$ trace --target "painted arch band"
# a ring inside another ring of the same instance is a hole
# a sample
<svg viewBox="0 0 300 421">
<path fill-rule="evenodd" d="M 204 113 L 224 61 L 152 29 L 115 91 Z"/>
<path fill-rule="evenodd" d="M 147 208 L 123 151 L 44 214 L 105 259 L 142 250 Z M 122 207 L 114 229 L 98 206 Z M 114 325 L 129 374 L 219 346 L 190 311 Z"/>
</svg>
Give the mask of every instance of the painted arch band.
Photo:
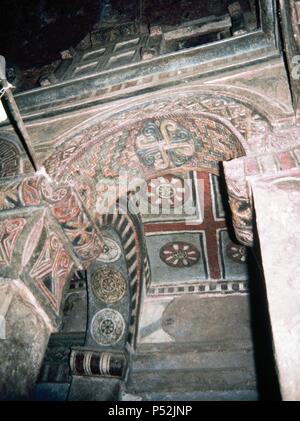
<svg viewBox="0 0 300 421">
<path fill-rule="evenodd" d="M 246 146 L 245 140 L 238 130 L 227 120 L 208 113 L 184 113 L 162 114 L 158 116 L 139 119 L 137 114 L 133 121 L 130 117 L 126 122 L 126 114 L 115 119 L 122 122 L 115 125 L 104 122 L 102 124 L 96 123 L 62 144 L 53 155 L 46 160 L 45 167 L 50 174 L 55 175 L 56 179 L 63 180 L 67 169 L 69 181 L 71 178 L 85 180 L 87 176 L 93 178 L 98 186 L 111 184 L 111 178 L 117 177 L 121 171 L 126 172 L 129 177 L 140 177 L 146 179 L 172 171 L 185 171 L 191 169 L 205 170 L 210 172 L 219 173 L 219 161 L 229 160 L 244 155 Z"/>
</svg>

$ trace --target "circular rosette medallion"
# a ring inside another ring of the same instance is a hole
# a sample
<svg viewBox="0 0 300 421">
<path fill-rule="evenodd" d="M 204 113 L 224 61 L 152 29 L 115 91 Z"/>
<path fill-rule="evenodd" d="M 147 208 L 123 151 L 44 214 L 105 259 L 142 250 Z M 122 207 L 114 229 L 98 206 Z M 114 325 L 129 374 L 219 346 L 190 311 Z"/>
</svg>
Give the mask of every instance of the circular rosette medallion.
<svg viewBox="0 0 300 421">
<path fill-rule="evenodd" d="M 188 199 L 189 191 L 182 178 L 170 175 L 169 176 L 159 177 L 150 181 L 148 184 L 148 202 L 153 206 L 161 208 L 173 209 L 183 205 Z"/>
<path fill-rule="evenodd" d="M 121 273 L 113 269 L 108 267 L 103 268 L 99 269 L 93 274 L 91 283 L 93 292 L 97 298 L 106 303 L 111 304 L 116 302 L 120 300 L 124 295 L 126 291 L 126 282 L 124 278 Z"/>
<path fill-rule="evenodd" d="M 195 264 L 199 261 L 200 257 L 200 253 L 198 249 L 193 245 L 189 243 L 183 242 L 179 242 L 168 243 L 163 246 L 160 251 L 160 257 L 163 262 L 170 266 L 175 267 L 187 267 L 191 266 Z"/>
<path fill-rule="evenodd" d="M 122 337 L 124 333 L 125 327 L 125 323 L 123 318 L 121 314 L 115 310 L 111 309 L 103 309 L 94 315 L 91 325 L 91 333 L 93 338 L 95 342 L 101 345 L 109 345 L 117 343 Z"/>
<path fill-rule="evenodd" d="M 113 262 L 118 260 L 120 258 L 121 254 L 121 249 L 117 242 L 112 239 L 107 237 L 103 237 L 104 242 L 103 251 L 100 255 L 97 260 L 107 263 Z"/>
<path fill-rule="evenodd" d="M 245 263 L 246 261 L 246 247 L 241 245 L 236 244 L 232 242 L 231 242 L 227 245 L 226 249 L 226 253 L 228 257 L 232 260 L 237 263 Z"/>
</svg>

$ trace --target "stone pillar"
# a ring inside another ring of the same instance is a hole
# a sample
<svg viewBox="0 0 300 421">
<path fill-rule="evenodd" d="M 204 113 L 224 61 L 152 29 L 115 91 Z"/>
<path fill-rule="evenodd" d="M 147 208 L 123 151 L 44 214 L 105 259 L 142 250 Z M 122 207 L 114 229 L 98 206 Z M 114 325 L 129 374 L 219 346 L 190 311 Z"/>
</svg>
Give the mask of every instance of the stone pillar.
<svg viewBox="0 0 300 421">
<path fill-rule="evenodd" d="M 300 168 L 281 172 L 275 175 L 250 177 L 249 181 L 253 194 L 253 198 L 256 215 L 257 230 L 259 239 L 267 294 L 270 318 L 272 327 L 273 343 L 282 396 L 284 400 L 300 400 Z"/>
<path fill-rule="evenodd" d="M 30 399 L 32 390 L 36 380 L 52 328 L 49 318 L 30 292 L 21 281 L 0 278 L 0 390 L 0 400 L 23 400 Z"/>
</svg>

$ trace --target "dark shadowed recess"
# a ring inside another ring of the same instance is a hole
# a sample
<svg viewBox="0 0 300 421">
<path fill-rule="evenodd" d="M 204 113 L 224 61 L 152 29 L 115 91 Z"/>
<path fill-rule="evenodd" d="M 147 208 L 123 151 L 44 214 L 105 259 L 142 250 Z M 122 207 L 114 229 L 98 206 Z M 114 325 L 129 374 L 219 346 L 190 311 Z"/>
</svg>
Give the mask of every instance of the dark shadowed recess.
<svg viewBox="0 0 300 421">
<path fill-rule="evenodd" d="M 9 66 L 17 66 L 22 69 L 24 69 L 34 66 L 42 66 L 60 58 L 60 51 L 68 48 L 72 45 L 76 45 L 91 29 L 94 24 L 99 20 L 102 0 L 1 0 L 1 23 L 0 27 L 1 49 L 1 54 L 5 56 Z"/>
</svg>

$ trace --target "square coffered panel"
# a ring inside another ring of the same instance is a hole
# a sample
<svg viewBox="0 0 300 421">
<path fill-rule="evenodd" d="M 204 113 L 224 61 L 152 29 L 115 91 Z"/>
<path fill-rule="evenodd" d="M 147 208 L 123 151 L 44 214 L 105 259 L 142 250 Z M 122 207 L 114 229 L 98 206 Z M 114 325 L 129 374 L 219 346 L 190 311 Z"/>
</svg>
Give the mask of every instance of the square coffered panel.
<svg viewBox="0 0 300 421">
<path fill-rule="evenodd" d="M 245 246 L 232 242 L 226 229 L 218 230 L 219 250 L 220 265 L 222 272 L 222 278 L 228 280 L 248 280 L 249 276 L 247 262 L 247 249 Z"/>
<path fill-rule="evenodd" d="M 146 237 L 146 241 L 149 255 L 152 277 L 152 284 L 181 283 L 184 281 L 201 280 L 205 280 L 209 278 L 205 242 L 205 233 L 201 232 L 191 233 L 185 232 L 183 233 L 161 233 L 158 235 L 151 235 Z"/>
<path fill-rule="evenodd" d="M 201 182 L 197 180 L 196 173 L 191 171 L 191 172 L 184 174 L 165 175 L 149 180 L 147 184 L 147 192 L 143 192 L 141 199 L 140 211 L 144 223 L 152 222 L 157 223 L 163 222 L 166 223 L 176 221 L 196 221 L 199 223 L 203 222 L 203 214 L 201 210 L 201 202 L 203 202 L 203 194 L 204 188 Z"/>
</svg>

